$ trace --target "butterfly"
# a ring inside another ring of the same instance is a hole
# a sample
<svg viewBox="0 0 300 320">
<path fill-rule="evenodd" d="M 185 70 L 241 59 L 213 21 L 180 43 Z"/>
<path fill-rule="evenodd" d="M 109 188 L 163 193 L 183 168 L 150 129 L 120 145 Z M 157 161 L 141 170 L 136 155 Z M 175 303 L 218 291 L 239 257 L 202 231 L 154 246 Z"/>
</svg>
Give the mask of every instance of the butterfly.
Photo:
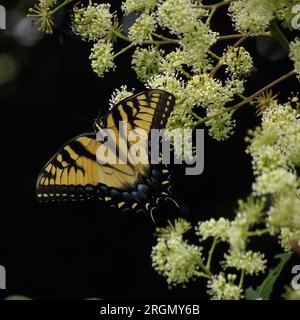
<svg viewBox="0 0 300 320">
<path fill-rule="evenodd" d="M 44 167 L 38 176 L 36 188 L 36 197 L 39 202 L 66 201 L 80 201 L 94 198 L 102 200 L 123 211 L 135 211 L 152 212 L 162 199 L 171 199 L 170 173 L 167 167 L 159 164 L 143 163 L 134 164 L 130 163 L 100 163 L 97 152 L 103 143 L 97 139 L 97 131 L 107 128 L 113 131 L 116 139 L 120 136 L 118 122 L 122 121 L 127 124 L 129 129 L 133 130 L 142 129 L 150 136 L 151 129 L 161 129 L 165 128 L 170 114 L 174 108 L 175 100 L 174 96 L 162 90 L 153 89 L 148 90 L 125 99 L 117 104 L 103 117 L 94 120 L 94 132 L 81 134 L 67 142 Z M 119 154 L 127 152 L 133 142 L 121 143 L 115 141 Z"/>
</svg>

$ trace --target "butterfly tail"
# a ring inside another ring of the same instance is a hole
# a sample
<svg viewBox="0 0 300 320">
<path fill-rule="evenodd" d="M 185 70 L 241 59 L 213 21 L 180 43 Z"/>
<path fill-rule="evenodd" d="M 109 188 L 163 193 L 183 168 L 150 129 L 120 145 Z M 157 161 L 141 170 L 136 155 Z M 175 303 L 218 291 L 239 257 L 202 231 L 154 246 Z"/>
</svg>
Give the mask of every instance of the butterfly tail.
<svg viewBox="0 0 300 320">
<path fill-rule="evenodd" d="M 180 200 L 174 198 L 172 195 L 168 194 L 163 196 L 165 197 L 163 198 L 165 202 L 170 204 L 176 207 L 181 214 L 184 215 L 184 216 L 189 214 L 189 210 L 187 206 Z"/>
</svg>

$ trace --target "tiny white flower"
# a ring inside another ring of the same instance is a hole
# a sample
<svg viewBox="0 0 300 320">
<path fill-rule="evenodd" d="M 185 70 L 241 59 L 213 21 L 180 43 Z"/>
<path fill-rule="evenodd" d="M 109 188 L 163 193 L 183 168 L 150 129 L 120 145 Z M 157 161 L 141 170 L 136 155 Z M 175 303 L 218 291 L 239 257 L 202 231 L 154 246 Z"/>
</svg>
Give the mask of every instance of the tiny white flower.
<svg viewBox="0 0 300 320">
<path fill-rule="evenodd" d="M 292 250 L 293 247 L 296 243 L 299 247 L 300 245 L 300 229 L 298 230 L 292 230 L 288 228 L 284 227 L 285 228 L 281 228 L 280 233 L 280 238 L 279 236 L 281 246 L 285 251 L 289 251 Z"/>
<path fill-rule="evenodd" d="M 271 20 L 273 16 L 273 12 L 269 5 L 269 1 L 251 0 L 239 0 L 231 3 L 229 7 L 229 13 L 235 25 L 236 30 L 241 33 L 257 33 L 261 32 L 266 31 L 269 26 Z"/>
<path fill-rule="evenodd" d="M 127 14 L 131 13 L 132 12 L 147 12 L 152 11 L 155 7 L 159 0 L 127 0 L 123 2 L 122 3 L 122 10 Z"/>
<path fill-rule="evenodd" d="M 107 36 L 107 35 L 112 27 L 112 23 L 113 15 L 110 11 L 110 4 L 90 4 L 86 7 L 75 7 L 74 9 L 72 21 L 72 29 L 75 34 L 81 37 L 82 40 L 89 41 L 96 41 Z"/>
<path fill-rule="evenodd" d="M 155 17 L 152 13 L 151 15 L 145 14 L 141 14 L 134 23 L 129 30 L 129 32 L 128 36 L 131 41 L 136 44 L 141 44 L 143 41 L 148 40 L 151 38 L 151 34 L 155 31 L 156 27 L 156 22 Z"/>
<path fill-rule="evenodd" d="M 236 275 L 228 275 L 226 280 L 225 274 L 220 273 L 212 278 L 212 279 L 208 281 L 207 285 L 208 291 L 207 291 L 209 295 L 210 295 L 212 300 L 240 300 L 242 297 L 242 291 L 240 287 L 234 284 L 234 280 L 236 279 Z"/>
<path fill-rule="evenodd" d="M 230 250 L 229 253 L 224 255 L 225 259 L 224 267 L 229 268 L 234 268 L 238 270 L 241 270 L 245 272 L 245 274 L 251 274 L 249 275 L 257 274 L 260 272 L 264 272 L 266 267 L 266 261 L 264 257 L 264 254 L 262 254 L 258 252 L 248 251 L 244 252 L 234 251 Z"/>
<path fill-rule="evenodd" d="M 237 48 L 232 46 L 227 48 L 227 52 L 225 54 L 225 62 L 227 66 L 227 67 L 226 71 L 236 77 L 244 76 L 250 73 L 253 68 L 253 61 L 249 53 L 244 47 L 239 47 Z"/>
<path fill-rule="evenodd" d="M 160 65 L 160 62 L 164 53 L 164 51 L 160 49 L 160 50 L 152 46 L 148 48 L 142 48 L 138 47 L 135 51 L 132 57 L 132 67 L 135 71 L 139 80 L 143 81 L 146 81 L 158 73 Z"/>
<path fill-rule="evenodd" d="M 158 7 L 158 19 L 161 26 L 169 29 L 172 33 L 176 34 L 180 34 L 185 33 L 190 30 L 196 25 L 198 21 L 198 17 L 204 16 L 207 12 L 198 6 L 199 7 L 193 6 L 193 2 L 190 0 L 166 0 L 162 1 Z"/>
<path fill-rule="evenodd" d="M 230 222 L 228 219 L 222 218 L 216 220 L 213 218 L 211 219 L 203 222 L 199 222 L 198 226 L 196 228 L 196 233 L 199 237 L 200 235 L 201 240 L 205 240 L 210 237 L 212 237 L 220 239 L 223 241 L 227 241 L 228 239 L 228 231 L 230 227 Z"/>
<path fill-rule="evenodd" d="M 294 61 L 295 69 L 298 74 L 298 78 L 300 81 L 300 38 L 297 38 L 297 39 L 292 42 L 291 41 L 290 48 L 290 58 Z"/>
<path fill-rule="evenodd" d="M 165 277 L 170 286 L 183 285 L 183 286 L 191 280 L 195 279 L 198 275 L 198 271 L 202 263 L 201 248 L 187 243 L 180 234 L 174 232 L 165 237 L 158 238 L 157 244 L 153 247 L 151 256 L 154 269 L 159 273 Z"/>
<path fill-rule="evenodd" d="M 110 109 L 120 102 L 120 101 L 133 95 L 134 93 L 134 89 L 132 90 L 128 90 L 127 85 L 122 85 L 118 90 L 118 88 L 113 92 L 109 101 L 109 103 Z"/>
<path fill-rule="evenodd" d="M 109 42 L 104 41 L 100 40 L 99 42 L 95 43 L 92 49 L 90 57 L 92 68 L 94 71 L 99 77 L 103 77 L 104 76 L 104 72 L 108 72 L 110 70 L 114 70 L 115 66 L 114 61 L 113 47 L 111 43 Z"/>
</svg>

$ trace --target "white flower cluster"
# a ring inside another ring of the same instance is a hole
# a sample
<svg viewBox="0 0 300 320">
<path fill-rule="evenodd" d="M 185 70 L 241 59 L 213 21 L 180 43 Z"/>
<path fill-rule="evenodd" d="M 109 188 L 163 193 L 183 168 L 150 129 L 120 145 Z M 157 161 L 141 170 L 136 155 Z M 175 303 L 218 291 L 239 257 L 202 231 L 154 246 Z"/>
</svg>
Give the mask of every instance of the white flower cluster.
<svg viewBox="0 0 300 320">
<path fill-rule="evenodd" d="M 225 55 L 225 62 L 227 66 L 227 67 L 226 71 L 231 74 L 235 77 L 239 77 L 244 76 L 250 73 L 253 68 L 253 61 L 249 53 L 245 48 L 241 47 L 234 47 L 230 47 L 229 46 Z"/>
<path fill-rule="evenodd" d="M 200 108 L 205 110 L 206 114 L 209 119 L 206 124 L 209 129 L 209 134 L 217 140 L 224 140 L 231 136 L 236 123 L 232 118 L 232 112 L 228 112 L 225 105 L 232 100 L 235 95 L 244 91 L 243 82 L 237 79 L 230 80 L 224 85 L 218 80 L 211 77 L 207 74 L 200 75 L 196 75 L 187 81 L 184 81 L 174 73 L 164 72 L 154 76 L 148 80 L 147 86 L 154 88 L 158 88 L 166 90 L 175 95 L 177 103 L 174 110 L 169 119 L 167 128 L 171 130 L 182 128 L 193 127 L 194 118 L 191 114 L 192 108 Z M 145 74 L 144 69 L 140 68 L 136 71 L 140 74 Z"/>
<path fill-rule="evenodd" d="M 266 197 L 256 198 L 252 196 L 249 196 L 247 200 L 246 201 L 242 200 L 238 200 L 238 204 L 239 206 L 237 216 L 238 219 L 246 219 L 246 220 L 250 227 L 255 225 L 261 223 L 263 218 L 265 206 L 266 206 Z"/>
<path fill-rule="evenodd" d="M 131 96 L 134 94 L 134 89 L 132 90 L 128 90 L 127 85 L 122 85 L 119 89 L 115 89 L 115 90 L 112 94 L 110 99 L 109 102 L 110 109 L 112 108 L 122 100 Z"/>
<path fill-rule="evenodd" d="M 234 268 L 245 272 L 245 274 L 251 274 L 249 275 L 257 274 L 260 272 L 264 272 L 266 267 L 266 260 L 264 259 L 264 255 L 258 252 L 254 252 L 250 250 L 250 251 L 245 252 L 231 251 L 227 254 L 224 255 L 225 259 L 224 267 L 229 268 Z"/>
<path fill-rule="evenodd" d="M 300 80 L 300 40 L 298 37 L 295 41 L 291 42 L 290 47 L 290 56 L 292 60 L 293 60 L 295 65 L 295 69 L 298 75 L 298 79 Z"/>
<path fill-rule="evenodd" d="M 208 294 L 211 296 L 212 300 L 240 300 L 242 297 L 242 291 L 240 287 L 233 283 L 236 279 L 236 275 L 231 274 L 227 275 L 227 279 L 224 274 L 220 273 L 212 278 L 212 279 L 208 281 Z"/>
<path fill-rule="evenodd" d="M 164 56 L 162 60 L 161 61 L 160 70 L 163 72 L 168 73 L 172 73 L 175 71 L 179 72 L 182 71 L 183 65 L 189 65 L 189 56 L 186 51 L 183 50 L 179 48 L 175 48 L 177 49 L 173 51 Z"/>
<path fill-rule="evenodd" d="M 189 33 L 194 27 L 198 25 L 198 18 L 205 15 L 206 11 L 202 9 L 195 10 L 192 0 L 166 0 L 161 2 L 157 9 L 158 16 L 158 20 L 160 24 L 163 28 L 167 28 L 173 33 L 179 35 Z"/>
<path fill-rule="evenodd" d="M 123 2 L 122 3 L 122 9 L 126 15 L 132 12 L 147 12 L 152 11 L 155 7 L 159 0 L 127 0 Z"/>
<path fill-rule="evenodd" d="M 182 233 L 186 232 L 186 226 L 182 221 L 177 223 L 174 228 L 168 228 L 164 230 L 160 230 L 161 234 L 157 240 L 157 244 L 154 246 L 151 254 L 153 266 L 157 272 L 165 277 L 170 286 L 184 285 L 199 276 L 199 270 L 202 263 L 201 247 L 188 244 L 183 238 Z"/>
<path fill-rule="evenodd" d="M 33 19 L 33 23 L 39 31 L 44 32 L 48 34 L 50 34 L 53 32 L 53 28 L 54 24 L 53 19 L 51 12 L 54 8 L 57 2 L 57 0 L 39 0 L 33 7 L 29 9 L 29 12 L 28 17 L 32 18 Z"/>
<path fill-rule="evenodd" d="M 238 0 L 231 3 L 229 7 L 229 13 L 231 17 L 237 31 L 241 33 L 257 33 L 265 31 L 268 29 L 270 22 L 273 16 L 273 12 L 270 8 L 269 1 L 255 0 Z"/>
<path fill-rule="evenodd" d="M 251 133 L 250 145 L 249 150 L 253 158 L 253 166 L 255 170 L 256 180 L 253 186 L 254 192 L 258 195 L 272 195 L 272 200 L 268 213 L 267 221 L 269 228 L 275 232 L 280 232 L 281 243 L 284 249 L 291 249 L 294 243 L 300 240 L 300 214 L 298 209 L 300 205 L 299 189 L 300 185 L 296 170 L 299 165 L 299 145 L 300 119 L 298 113 L 292 108 L 291 101 L 284 104 L 279 104 L 275 99 L 271 104 L 269 102 L 262 115 L 262 122 L 261 126 Z M 297 102 L 297 98 L 292 99 Z"/>
<path fill-rule="evenodd" d="M 213 219 L 213 218 L 207 221 L 201 222 L 199 222 L 197 227 L 196 228 L 196 233 L 199 237 L 200 235 L 201 240 L 205 240 L 211 237 L 215 238 L 220 239 L 223 241 L 227 241 L 228 239 L 228 231 L 230 227 L 230 222 L 229 220 L 222 217 L 218 220 Z"/>
<path fill-rule="evenodd" d="M 74 33 L 79 36 L 82 40 L 94 42 L 90 56 L 92 69 L 99 77 L 103 77 L 105 72 L 115 69 L 113 47 L 111 41 L 115 36 L 113 31 L 117 28 L 116 22 L 114 14 L 110 12 L 111 4 L 97 4 L 90 1 L 87 6 L 75 6 L 73 10 L 72 23 L 72 29 Z"/>
<path fill-rule="evenodd" d="M 137 19 L 130 29 L 128 34 L 129 40 L 136 44 L 141 44 L 143 41 L 148 40 L 151 38 L 151 34 L 155 31 L 157 23 L 154 14 L 146 14 L 142 13 Z"/>
<path fill-rule="evenodd" d="M 81 6 L 79 7 L 75 7 L 73 11 L 72 28 L 73 32 L 77 35 L 81 37 L 82 40 L 89 41 L 96 41 L 101 39 L 105 37 L 108 33 L 112 27 L 112 23 L 113 15 L 110 11 L 110 4 L 90 4 L 86 7 Z"/>
<path fill-rule="evenodd" d="M 210 61 L 208 57 L 208 52 L 211 47 L 217 40 L 218 33 L 212 31 L 208 24 L 199 21 L 195 26 L 191 27 L 190 31 L 183 34 L 183 35 L 180 39 L 180 43 L 183 48 L 186 52 L 189 57 L 189 64 L 192 68 L 193 72 L 198 73 L 204 72 L 208 70 L 211 66 Z"/>
<path fill-rule="evenodd" d="M 104 41 L 100 40 L 99 42 L 95 43 L 92 49 L 90 57 L 91 61 L 92 68 L 96 74 L 100 77 L 104 77 L 104 72 L 107 72 L 114 69 L 115 68 L 113 51 L 113 47 L 111 43 L 109 42 Z"/>
<path fill-rule="evenodd" d="M 213 218 L 207 221 L 199 222 L 195 229 L 196 233 L 199 237 L 201 242 L 206 241 L 210 238 L 213 238 L 212 246 L 208 254 L 208 261 L 202 253 L 202 247 L 188 244 L 183 238 L 183 234 L 191 228 L 191 225 L 184 220 L 176 220 L 174 226 L 171 224 L 166 228 L 159 229 L 157 244 L 153 247 L 152 256 L 153 265 L 156 270 L 167 279 L 169 285 L 185 285 L 188 281 L 204 275 L 208 280 L 207 284 L 208 292 L 212 299 L 222 300 L 243 299 L 243 286 L 244 276 L 251 275 L 255 275 L 265 272 L 267 262 L 264 257 L 264 254 L 250 250 L 246 250 L 246 246 L 249 235 L 249 229 L 252 225 L 260 222 L 265 203 L 265 199 L 259 201 L 251 197 L 246 201 L 239 201 L 239 206 L 237 217 L 233 221 L 223 218 L 216 220 Z M 213 275 L 210 269 L 210 263 L 214 250 L 220 241 L 224 241 L 230 243 L 230 248 L 224 255 L 225 260 L 220 262 L 220 265 L 224 270 L 229 268 L 237 270 L 237 274 L 228 273 L 226 276 L 223 272 Z M 239 281 L 239 285 L 236 285 L 238 270 L 242 274 Z"/>
<path fill-rule="evenodd" d="M 230 245 L 230 247 L 232 251 L 240 252 L 245 251 L 248 239 L 249 222 L 246 217 L 242 217 L 241 215 L 237 215 L 236 219 L 233 220 L 228 231 L 228 241 Z"/>
<path fill-rule="evenodd" d="M 135 51 L 132 57 L 132 65 L 134 69 L 136 72 L 138 78 L 142 81 L 146 81 L 157 74 L 159 70 L 159 68 L 164 52 L 162 49 L 157 49 L 156 47 L 152 46 L 151 47 L 145 48 L 138 47 Z"/>
<path fill-rule="evenodd" d="M 281 228 L 280 238 L 281 242 L 281 246 L 287 251 L 290 251 L 291 247 L 292 247 L 295 245 L 300 246 L 300 230 L 295 231 L 291 231 L 291 229 L 283 227 L 284 228 Z"/>
<path fill-rule="evenodd" d="M 233 1 L 229 7 L 229 13 L 235 25 L 237 31 L 243 33 L 247 32 L 252 33 L 256 33 L 266 31 L 270 25 L 270 22 L 276 18 L 276 20 L 281 22 L 282 25 L 286 28 L 292 29 L 292 19 L 296 16 L 293 13 L 293 7 L 299 4 L 299 0 L 236 0 L 238 1 Z"/>
<path fill-rule="evenodd" d="M 49 9 L 54 6 L 57 2 L 57 0 L 39 0 L 39 4 L 45 8 L 48 8 Z"/>
</svg>

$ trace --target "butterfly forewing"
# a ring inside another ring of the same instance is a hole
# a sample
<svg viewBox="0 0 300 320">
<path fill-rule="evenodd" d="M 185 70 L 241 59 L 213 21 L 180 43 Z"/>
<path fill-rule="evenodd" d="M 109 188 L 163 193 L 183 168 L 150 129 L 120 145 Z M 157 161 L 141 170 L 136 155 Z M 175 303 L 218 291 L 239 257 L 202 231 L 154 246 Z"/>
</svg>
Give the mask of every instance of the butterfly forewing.
<svg viewBox="0 0 300 320">
<path fill-rule="evenodd" d="M 74 201 L 82 199 L 87 199 L 96 195 L 99 179 L 98 165 L 94 154 L 99 146 L 99 142 L 95 138 L 95 134 L 88 133 L 79 136 L 70 141 L 62 147 L 50 161 L 46 165 L 39 175 L 37 182 L 37 197 L 39 201 L 65 201 L 69 200 Z"/>
<path fill-rule="evenodd" d="M 123 100 L 118 104 L 112 108 L 111 112 L 107 115 L 105 123 L 107 128 L 117 127 L 120 120 L 121 121 L 127 121 L 131 128 L 140 128 L 149 131 L 152 129 L 161 129 L 166 127 L 167 121 L 170 114 L 173 110 L 175 102 L 174 96 L 164 91 L 156 89 L 152 89 Z"/>
</svg>

